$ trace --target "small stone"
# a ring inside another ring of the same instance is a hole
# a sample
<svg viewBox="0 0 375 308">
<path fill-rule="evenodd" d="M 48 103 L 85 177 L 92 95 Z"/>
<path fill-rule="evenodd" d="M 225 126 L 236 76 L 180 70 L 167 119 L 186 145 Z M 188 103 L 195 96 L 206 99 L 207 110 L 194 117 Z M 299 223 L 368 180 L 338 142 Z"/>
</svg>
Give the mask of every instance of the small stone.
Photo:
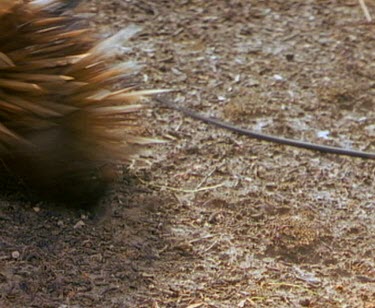
<svg viewBox="0 0 375 308">
<path fill-rule="evenodd" d="M 80 228 L 86 225 L 85 224 L 81 219 L 80 221 L 79 221 L 75 224 L 73 228 L 76 229 Z"/>
<path fill-rule="evenodd" d="M 20 257 L 20 253 L 17 251 L 13 251 L 11 254 L 13 259 L 18 259 Z"/>
<path fill-rule="evenodd" d="M 280 76 L 282 75 L 276 74 L 274 76 L 273 74 L 273 79 L 277 81 L 283 81 L 284 79 L 284 77 Z"/>
<path fill-rule="evenodd" d="M 312 304 L 311 303 L 309 299 L 301 299 L 303 300 L 299 300 L 301 301 L 299 302 L 302 307 L 308 307 Z"/>
</svg>

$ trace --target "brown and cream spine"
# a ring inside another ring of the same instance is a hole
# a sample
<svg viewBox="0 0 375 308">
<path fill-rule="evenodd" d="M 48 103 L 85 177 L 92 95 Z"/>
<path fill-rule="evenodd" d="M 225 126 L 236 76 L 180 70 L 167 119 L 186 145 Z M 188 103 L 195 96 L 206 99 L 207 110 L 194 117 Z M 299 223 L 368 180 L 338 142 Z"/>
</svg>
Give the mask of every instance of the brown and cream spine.
<svg viewBox="0 0 375 308">
<path fill-rule="evenodd" d="M 21 178 L 30 186 L 46 196 L 58 199 L 85 202 L 101 195 L 100 191 L 111 180 L 108 172 L 102 172 L 110 165 L 129 160 L 141 145 L 153 141 L 139 136 L 142 132 L 138 113 L 142 106 L 139 102 L 143 96 L 157 91 L 145 91 L 126 88 L 114 91 L 114 86 L 120 81 L 131 84 L 132 75 L 138 67 L 132 62 L 115 63 L 114 59 L 117 47 L 122 46 L 139 30 L 137 26 L 130 26 L 111 37 L 99 42 L 96 35 L 80 19 L 65 13 L 61 15 L 62 9 L 76 3 L 53 0 L 19 1 L 0 0 L 0 157 L 8 170 Z"/>
</svg>

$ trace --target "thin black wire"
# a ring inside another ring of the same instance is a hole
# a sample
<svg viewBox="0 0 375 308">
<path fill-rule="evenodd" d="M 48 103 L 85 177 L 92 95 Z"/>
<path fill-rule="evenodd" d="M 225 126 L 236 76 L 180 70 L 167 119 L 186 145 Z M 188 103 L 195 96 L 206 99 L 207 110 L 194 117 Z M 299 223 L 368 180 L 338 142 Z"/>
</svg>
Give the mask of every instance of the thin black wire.
<svg viewBox="0 0 375 308">
<path fill-rule="evenodd" d="M 164 106 L 177 111 L 181 112 L 185 115 L 197 120 L 222 128 L 226 129 L 239 134 L 248 136 L 259 140 L 263 140 L 275 143 L 296 147 L 317 151 L 339 155 L 342 155 L 367 159 L 375 159 L 375 153 L 367 152 L 356 150 L 342 148 L 338 147 L 316 144 L 308 142 L 290 139 L 256 132 L 247 129 L 241 128 L 229 123 L 227 123 L 217 119 L 206 117 L 200 114 L 189 109 L 183 107 L 177 106 L 163 98 L 159 97 L 156 97 L 155 100 Z"/>
</svg>

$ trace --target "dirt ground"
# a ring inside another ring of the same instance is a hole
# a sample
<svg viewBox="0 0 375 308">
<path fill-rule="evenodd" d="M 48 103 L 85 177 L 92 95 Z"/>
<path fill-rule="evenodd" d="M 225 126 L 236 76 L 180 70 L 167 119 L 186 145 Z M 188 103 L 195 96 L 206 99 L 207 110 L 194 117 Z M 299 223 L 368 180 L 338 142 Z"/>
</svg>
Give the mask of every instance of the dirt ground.
<svg viewBox="0 0 375 308">
<path fill-rule="evenodd" d="M 102 203 L 108 210 L 98 218 L 82 211 L 56 209 L 48 203 L 37 203 L 15 190 L 4 189 L 0 201 L 0 293 L 1 307 L 272 307 L 375 307 L 375 208 L 374 161 L 324 154 L 258 141 L 194 121 L 168 109 L 155 106 L 144 115 L 149 135 L 165 139 L 168 143 L 156 146 L 138 161 L 124 168 L 125 174 Z M 140 78 L 145 88 L 166 88 L 176 90 L 168 97 L 176 103 L 251 129 L 297 139 L 375 152 L 375 81 L 375 23 L 368 23 L 357 0 L 158 0 L 105 0 L 84 2 L 79 12 L 90 15 L 99 33 L 113 33 L 129 24 L 141 25 L 144 31 L 132 41 L 132 50 L 128 55 L 144 65 Z M 366 0 L 369 11 L 375 18 L 375 1 Z"/>
</svg>

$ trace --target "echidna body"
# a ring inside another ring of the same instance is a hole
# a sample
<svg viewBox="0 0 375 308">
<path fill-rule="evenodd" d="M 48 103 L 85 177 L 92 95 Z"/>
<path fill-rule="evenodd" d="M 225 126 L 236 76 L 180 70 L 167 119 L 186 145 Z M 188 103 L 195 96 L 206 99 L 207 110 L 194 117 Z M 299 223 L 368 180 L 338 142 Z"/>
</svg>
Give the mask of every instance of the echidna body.
<svg viewBox="0 0 375 308">
<path fill-rule="evenodd" d="M 54 0 L 18 1 L 0 0 L 0 158 L 11 173 L 22 178 L 27 184 L 46 196 L 66 201 L 83 202 L 98 198 L 113 175 L 110 165 L 128 160 L 137 150 L 137 145 L 149 142 L 146 138 L 138 137 L 140 130 L 137 119 L 137 113 L 142 106 L 137 103 L 143 95 L 153 91 L 135 91 L 129 88 L 113 91 L 113 85 L 133 73 L 135 66 L 132 62 L 112 65 L 117 46 L 122 46 L 138 29 L 131 26 L 112 37 L 96 44 L 96 37 L 79 19 L 59 13 L 66 3 Z"/>
</svg>

